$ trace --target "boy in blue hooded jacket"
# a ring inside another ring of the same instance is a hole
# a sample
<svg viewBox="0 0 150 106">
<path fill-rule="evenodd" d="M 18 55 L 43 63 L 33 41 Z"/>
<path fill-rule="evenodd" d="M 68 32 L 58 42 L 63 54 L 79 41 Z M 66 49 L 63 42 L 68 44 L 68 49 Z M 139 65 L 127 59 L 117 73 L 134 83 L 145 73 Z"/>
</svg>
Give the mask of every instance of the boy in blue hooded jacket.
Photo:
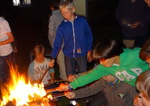
<svg viewBox="0 0 150 106">
<path fill-rule="evenodd" d="M 52 59 L 53 58 L 50 64 L 54 64 L 54 60 L 57 56 L 62 44 L 62 42 L 64 42 L 63 53 L 64 51 L 65 59 L 65 64 L 67 75 L 68 76 L 72 75 L 76 73 L 76 68 L 78 68 L 79 73 L 83 72 L 87 70 L 87 58 L 89 62 L 93 60 L 92 59 L 90 56 L 92 45 L 93 38 L 92 36 L 92 32 L 89 25 L 88 24 L 87 20 L 83 17 L 81 16 L 77 16 L 74 14 L 75 10 L 74 3 L 73 5 L 73 0 L 62 0 L 60 1 L 60 5 L 59 7 L 63 17 L 64 17 L 64 19 L 57 29 L 56 37 L 54 43 L 51 55 Z"/>
</svg>

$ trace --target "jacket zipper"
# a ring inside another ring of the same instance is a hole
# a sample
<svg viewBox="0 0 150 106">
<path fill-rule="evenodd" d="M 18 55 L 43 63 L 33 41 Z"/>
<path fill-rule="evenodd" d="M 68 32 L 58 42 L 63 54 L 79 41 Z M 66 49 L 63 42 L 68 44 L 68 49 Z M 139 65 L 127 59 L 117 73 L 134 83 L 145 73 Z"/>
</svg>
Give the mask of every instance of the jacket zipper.
<svg viewBox="0 0 150 106">
<path fill-rule="evenodd" d="M 75 57 L 75 42 L 76 44 L 75 39 L 75 33 L 74 28 L 74 24 L 75 23 L 71 22 L 72 24 L 73 36 L 74 45 L 73 52 L 73 57 Z"/>
</svg>

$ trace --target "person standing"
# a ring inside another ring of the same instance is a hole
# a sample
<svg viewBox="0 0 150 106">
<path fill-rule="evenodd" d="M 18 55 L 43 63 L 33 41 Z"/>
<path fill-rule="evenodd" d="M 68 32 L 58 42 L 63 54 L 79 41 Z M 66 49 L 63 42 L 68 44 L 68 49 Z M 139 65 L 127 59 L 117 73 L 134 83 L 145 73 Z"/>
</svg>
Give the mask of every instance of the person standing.
<svg viewBox="0 0 150 106">
<path fill-rule="evenodd" d="M 63 20 L 62 14 L 61 13 L 59 9 L 60 0 L 51 0 L 50 7 L 50 8 L 52 12 L 52 14 L 49 18 L 48 32 L 48 36 L 49 42 L 51 47 L 53 48 L 53 44 L 56 36 L 56 32 L 58 27 Z M 67 79 L 65 65 L 64 59 L 64 55 L 62 50 L 63 44 L 62 45 L 62 46 L 58 54 L 57 58 L 57 62 L 59 66 L 60 77 L 62 80 L 66 80 Z"/>
<path fill-rule="evenodd" d="M 13 67 L 13 69 L 15 65 L 14 54 L 13 49 L 11 45 L 12 42 L 14 42 L 14 37 L 11 30 L 8 22 L 3 16 L 3 12 L 1 10 L 0 12 L 0 80 L 2 84 L 7 83 L 9 79 L 10 75 L 9 76 L 10 67 Z"/>
<path fill-rule="evenodd" d="M 118 22 L 121 26 L 121 30 L 123 37 L 123 42 L 127 48 L 134 47 L 142 47 L 146 40 L 148 36 L 148 26 L 150 19 L 150 10 L 149 10 L 144 2 L 144 0 L 120 0 L 117 8 L 116 11 L 115 15 Z"/>
<path fill-rule="evenodd" d="M 85 17 L 75 15 L 75 9 L 74 5 L 73 0 L 62 0 L 60 1 L 60 5 L 59 7 L 63 17 L 64 17 L 64 19 L 57 29 L 56 37 L 54 43 L 51 55 L 52 59 L 53 58 L 51 62 L 50 61 L 50 65 L 53 65 L 63 42 L 64 40 L 63 54 L 64 52 L 65 58 L 65 65 L 67 74 L 67 78 L 68 76 L 76 74 L 76 68 L 78 68 L 78 72 L 80 73 L 86 71 L 87 71 L 87 59 L 89 62 L 92 61 L 91 54 L 90 56 L 91 52 L 93 39 L 92 32 L 88 23 Z"/>
</svg>

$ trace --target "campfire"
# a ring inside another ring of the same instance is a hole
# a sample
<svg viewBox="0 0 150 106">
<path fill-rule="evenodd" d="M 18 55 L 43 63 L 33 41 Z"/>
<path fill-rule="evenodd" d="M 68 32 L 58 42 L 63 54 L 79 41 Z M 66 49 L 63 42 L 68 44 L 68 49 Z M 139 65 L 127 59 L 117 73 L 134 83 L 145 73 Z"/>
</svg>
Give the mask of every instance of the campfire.
<svg viewBox="0 0 150 106">
<path fill-rule="evenodd" d="M 44 85 L 42 84 L 31 84 L 29 80 L 28 82 L 27 79 L 24 75 L 18 74 L 20 73 L 12 68 L 10 73 L 11 77 L 9 83 L 6 84 L 0 87 L 1 88 L 2 96 L 2 100 L 0 102 L 0 106 L 51 106 L 49 102 L 51 99 L 52 101 L 52 96 L 51 94 L 47 94 L 44 88 Z"/>
</svg>

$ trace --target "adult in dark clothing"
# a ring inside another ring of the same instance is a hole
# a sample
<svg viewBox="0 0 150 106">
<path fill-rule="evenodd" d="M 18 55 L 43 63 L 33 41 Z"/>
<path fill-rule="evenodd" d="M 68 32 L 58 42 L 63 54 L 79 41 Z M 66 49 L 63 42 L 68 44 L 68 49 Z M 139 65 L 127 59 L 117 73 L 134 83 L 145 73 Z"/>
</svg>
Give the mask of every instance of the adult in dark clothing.
<svg viewBox="0 0 150 106">
<path fill-rule="evenodd" d="M 116 10 L 116 18 L 120 25 L 121 25 L 123 38 L 123 43 L 124 43 L 126 47 L 142 47 L 146 40 L 148 36 L 148 26 L 150 18 L 150 9 L 148 8 L 147 7 L 145 2 L 143 1 L 145 0 L 120 0 L 120 1 Z"/>
</svg>

